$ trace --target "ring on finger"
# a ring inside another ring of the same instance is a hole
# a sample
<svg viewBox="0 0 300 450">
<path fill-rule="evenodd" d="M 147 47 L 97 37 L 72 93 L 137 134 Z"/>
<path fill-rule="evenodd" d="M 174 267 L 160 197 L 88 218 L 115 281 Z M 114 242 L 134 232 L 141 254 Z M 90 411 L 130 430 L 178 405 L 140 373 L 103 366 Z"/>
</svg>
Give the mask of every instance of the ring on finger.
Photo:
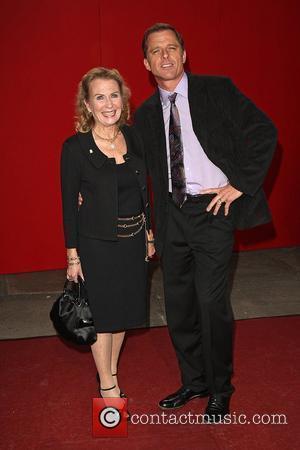
<svg viewBox="0 0 300 450">
<path fill-rule="evenodd" d="M 220 198 L 217 202 L 219 206 L 220 204 L 220 207 L 222 203 L 223 203 L 221 199 Z"/>
</svg>

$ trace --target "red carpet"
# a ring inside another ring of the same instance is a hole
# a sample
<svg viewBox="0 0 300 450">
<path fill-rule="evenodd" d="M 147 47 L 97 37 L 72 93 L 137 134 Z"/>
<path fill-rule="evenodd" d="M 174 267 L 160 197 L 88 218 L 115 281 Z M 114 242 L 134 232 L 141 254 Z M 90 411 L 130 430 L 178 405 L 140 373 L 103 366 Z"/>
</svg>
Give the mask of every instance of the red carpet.
<svg viewBox="0 0 300 450">
<path fill-rule="evenodd" d="M 2 366 L 1 373 L 1 431 L 0 448 L 7 450 L 65 450 L 108 450 L 112 449 L 149 450 L 159 449 L 168 450 L 186 449 L 217 450 L 269 450 L 289 450 L 299 447 L 299 339 L 300 317 L 283 317 L 276 318 L 237 321 L 236 325 L 234 382 L 236 389 L 231 405 L 231 414 L 246 414 L 249 421 L 254 414 L 285 414 L 287 424 L 273 424 L 189 425 L 128 425 L 128 438 L 92 438 L 91 399 L 96 396 L 95 369 L 90 352 L 68 346 L 57 337 L 7 341 L 0 341 Z M 161 413 L 156 404 L 160 398 L 178 388 L 180 383 L 177 365 L 166 327 L 130 332 L 120 363 L 119 371 L 121 388 L 129 395 L 129 409 L 131 413 Z M 183 408 L 177 411 L 176 415 L 190 412 L 194 414 L 202 414 L 207 401 L 203 399 L 195 399 Z M 263 420 L 270 420 L 265 415 Z"/>
</svg>

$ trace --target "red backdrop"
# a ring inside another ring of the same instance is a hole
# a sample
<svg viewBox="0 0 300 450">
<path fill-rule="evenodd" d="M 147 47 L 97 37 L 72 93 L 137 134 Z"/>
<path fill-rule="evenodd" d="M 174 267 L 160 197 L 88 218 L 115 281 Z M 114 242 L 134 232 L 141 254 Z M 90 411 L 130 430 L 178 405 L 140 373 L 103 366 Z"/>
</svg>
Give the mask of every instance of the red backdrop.
<svg viewBox="0 0 300 450">
<path fill-rule="evenodd" d="M 279 144 L 265 185 L 274 218 L 273 224 L 238 234 L 237 249 L 251 249 L 298 245 L 300 225 L 299 208 L 300 189 L 295 176 L 299 169 L 298 133 L 299 71 L 299 8 L 297 0 L 244 0 L 193 0 L 177 3 L 172 0 L 158 0 L 133 2 L 94 0 L 52 0 L 48 2 L 39 0 L 3 0 L 0 20 L 2 60 L 1 83 L 3 104 L 1 113 L 2 135 L 2 179 L 1 260 L 0 272 L 5 273 L 51 269 L 65 267 L 65 255 L 63 242 L 59 177 L 59 160 L 62 141 L 73 132 L 74 100 L 77 84 L 83 74 L 92 67 L 99 65 L 118 68 L 133 90 L 133 108 L 154 90 L 149 77 L 143 66 L 140 43 L 144 29 L 156 21 L 171 22 L 184 34 L 188 56 L 188 68 L 197 73 L 227 75 L 273 119 L 279 130 Z"/>
</svg>

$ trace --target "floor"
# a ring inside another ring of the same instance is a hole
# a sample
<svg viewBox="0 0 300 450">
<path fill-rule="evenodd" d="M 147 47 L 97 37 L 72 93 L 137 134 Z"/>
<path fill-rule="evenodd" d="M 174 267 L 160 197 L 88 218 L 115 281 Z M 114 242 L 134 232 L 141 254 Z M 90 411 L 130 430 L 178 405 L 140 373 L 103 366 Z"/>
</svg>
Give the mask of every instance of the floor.
<svg viewBox="0 0 300 450">
<path fill-rule="evenodd" d="M 300 314 L 300 247 L 287 248 L 235 253 L 232 258 L 231 273 L 231 296 L 235 319 L 243 319 Z M 49 317 L 49 312 L 54 301 L 58 296 L 62 289 L 65 277 L 65 270 L 48 271 L 31 273 L 0 275 L 0 339 L 13 339 L 56 335 Z M 157 262 L 151 262 L 149 266 L 150 286 L 150 303 L 149 326 L 166 326 L 161 268 Z"/>
</svg>

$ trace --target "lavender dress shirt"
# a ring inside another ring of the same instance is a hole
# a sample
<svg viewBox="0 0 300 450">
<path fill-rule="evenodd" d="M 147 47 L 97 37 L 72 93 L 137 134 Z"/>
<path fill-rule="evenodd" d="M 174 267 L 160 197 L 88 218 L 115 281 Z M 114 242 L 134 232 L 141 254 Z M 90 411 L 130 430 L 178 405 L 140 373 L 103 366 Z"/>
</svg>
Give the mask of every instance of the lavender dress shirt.
<svg viewBox="0 0 300 450">
<path fill-rule="evenodd" d="M 225 186 L 228 182 L 226 175 L 208 158 L 203 149 L 193 130 L 188 98 L 188 81 L 187 76 L 184 72 L 183 76 L 173 92 L 169 92 L 160 88 L 159 89 L 163 112 L 167 149 L 168 172 L 169 182 L 169 190 L 171 193 L 172 189 L 170 163 L 169 134 L 170 104 L 168 97 L 174 92 L 177 92 L 176 103 L 179 112 L 181 127 L 181 133 L 184 155 L 184 162 L 186 181 L 186 193 L 193 195 L 200 194 L 202 189 L 221 187 Z"/>
</svg>

